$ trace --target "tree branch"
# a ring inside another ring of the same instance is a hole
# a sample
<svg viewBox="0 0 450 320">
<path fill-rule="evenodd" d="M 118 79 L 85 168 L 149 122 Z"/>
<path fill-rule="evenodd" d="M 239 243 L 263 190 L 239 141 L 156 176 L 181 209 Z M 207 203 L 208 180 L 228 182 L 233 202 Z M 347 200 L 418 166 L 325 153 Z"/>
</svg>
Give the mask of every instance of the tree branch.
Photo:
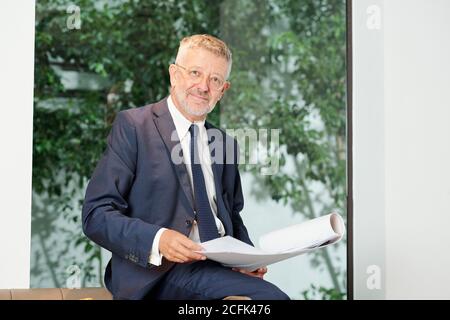
<svg viewBox="0 0 450 320">
<path fill-rule="evenodd" d="M 324 260 L 328 271 L 330 275 L 333 285 L 338 292 L 341 292 L 341 290 L 338 279 L 338 276 L 335 271 L 328 251 L 324 248 L 320 250 L 320 254 Z M 308 218 L 311 219 L 316 218 L 317 216 L 314 209 L 311 198 L 304 179 L 299 179 L 300 184 L 302 187 L 305 195 L 307 208 L 308 208 L 309 212 Z M 295 159 L 295 165 L 297 170 L 301 169 L 297 159 Z"/>
</svg>

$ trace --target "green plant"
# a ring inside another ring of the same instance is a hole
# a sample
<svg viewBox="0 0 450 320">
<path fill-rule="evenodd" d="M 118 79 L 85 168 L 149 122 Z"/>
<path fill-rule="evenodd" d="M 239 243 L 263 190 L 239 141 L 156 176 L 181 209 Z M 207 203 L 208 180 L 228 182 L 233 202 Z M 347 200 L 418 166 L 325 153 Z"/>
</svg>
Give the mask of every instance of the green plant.
<svg viewBox="0 0 450 320">
<path fill-rule="evenodd" d="M 312 284 L 311 284 L 310 288 L 302 292 L 302 295 L 305 300 L 342 300 L 346 299 L 346 294 L 336 290 L 335 288 L 327 288 L 320 286 L 319 287 Z"/>
</svg>

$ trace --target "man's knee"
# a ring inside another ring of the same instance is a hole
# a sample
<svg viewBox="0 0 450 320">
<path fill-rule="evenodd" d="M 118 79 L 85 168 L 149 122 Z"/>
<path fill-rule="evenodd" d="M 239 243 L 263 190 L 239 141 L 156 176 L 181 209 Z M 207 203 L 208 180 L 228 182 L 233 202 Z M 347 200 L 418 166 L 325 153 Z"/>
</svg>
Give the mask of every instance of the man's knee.
<svg viewBox="0 0 450 320">
<path fill-rule="evenodd" d="M 290 300 L 289 296 L 276 286 L 269 282 L 261 282 L 265 285 L 260 286 L 257 291 L 250 295 L 250 298 L 254 300 Z"/>
<path fill-rule="evenodd" d="M 275 288 L 268 292 L 269 294 L 269 298 L 267 299 L 274 300 L 290 300 L 289 296 L 281 290 L 279 288 L 275 287 Z"/>
</svg>

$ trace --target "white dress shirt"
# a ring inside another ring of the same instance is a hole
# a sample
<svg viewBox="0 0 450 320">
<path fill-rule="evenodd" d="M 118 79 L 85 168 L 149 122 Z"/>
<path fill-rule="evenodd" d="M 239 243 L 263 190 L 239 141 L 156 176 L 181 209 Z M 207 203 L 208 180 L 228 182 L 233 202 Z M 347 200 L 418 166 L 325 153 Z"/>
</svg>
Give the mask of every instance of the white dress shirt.
<svg viewBox="0 0 450 320">
<path fill-rule="evenodd" d="M 208 144 L 208 138 L 204 119 L 203 121 L 193 122 L 199 127 L 199 143 L 198 148 L 202 171 L 204 176 L 206 189 L 209 201 L 220 236 L 224 236 L 225 230 L 223 225 L 217 215 L 217 205 L 216 194 L 213 171 L 212 171 L 210 151 Z M 167 98 L 168 108 L 174 123 L 178 136 L 180 140 L 183 153 L 183 158 L 190 179 L 192 190 L 194 190 L 193 186 L 192 171 L 190 157 L 190 141 L 191 139 L 189 131 L 192 122 L 186 118 L 184 116 L 173 103 L 171 96 Z M 153 241 L 149 262 L 154 265 L 159 266 L 161 263 L 162 256 L 159 251 L 159 242 L 162 232 L 168 229 L 165 228 L 161 228 L 157 233 Z M 196 221 L 194 220 L 193 226 L 190 233 L 189 238 L 196 243 L 201 243 Z"/>
</svg>

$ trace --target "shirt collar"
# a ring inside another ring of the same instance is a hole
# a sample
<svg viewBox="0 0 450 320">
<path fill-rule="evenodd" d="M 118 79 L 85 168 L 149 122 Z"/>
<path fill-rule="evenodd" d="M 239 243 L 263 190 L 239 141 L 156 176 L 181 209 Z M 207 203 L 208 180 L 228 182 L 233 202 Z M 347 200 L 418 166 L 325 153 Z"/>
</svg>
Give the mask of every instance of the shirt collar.
<svg viewBox="0 0 450 320">
<path fill-rule="evenodd" d="M 190 127 L 193 123 L 184 116 L 178 109 L 174 104 L 174 103 L 170 94 L 167 100 L 168 108 L 174 122 L 175 127 L 180 140 L 181 141 L 183 140 L 188 132 Z M 201 120 L 203 121 L 195 121 L 194 123 L 199 127 L 199 131 L 202 132 L 205 125 L 205 120 Z"/>
</svg>

